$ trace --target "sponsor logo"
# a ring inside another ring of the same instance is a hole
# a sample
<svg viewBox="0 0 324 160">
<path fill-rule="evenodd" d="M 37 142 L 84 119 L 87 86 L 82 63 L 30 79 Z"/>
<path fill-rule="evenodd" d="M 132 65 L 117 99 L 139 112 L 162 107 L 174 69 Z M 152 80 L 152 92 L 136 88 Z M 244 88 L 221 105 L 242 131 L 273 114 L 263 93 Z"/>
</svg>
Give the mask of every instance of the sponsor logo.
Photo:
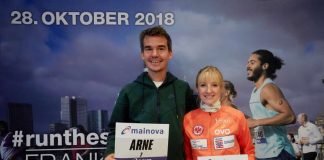
<svg viewBox="0 0 324 160">
<path fill-rule="evenodd" d="M 192 139 L 190 140 L 192 149 L 207 149 L 207 139 Z"/>
<path fill-rule="evenodd" d="M 131 126 L 127 126 L 126 128 L 122 130 L 121 135 L 128 134 L 164 134 L 164 130 L 162 129 L 154 129 L 138 128 L 131 128 Z"/>
<path fill-rule="evenodd" d="M 231 120 L 230 119 L 226 119 L 216 118 L 215 121 L 215 123 L 220 124 L 227 124 L 231 122 Z"/>
<path fill-rule="evenodd" d="M 234 135 L 228 135 L 230 136 L 215 137 L 214 140 L 214 145 L 215 149 L 225 149 L 234 147 L 235 141 L 235 139 Z"/>
<path fill-rule="evenodd" d="M 216 149 L 220 149 L 224 148 L 224 142 L 222 138 L 215 138 L 215 147 Z"/>
<path fill-rule="evenodd" d="M 215 132 L 214 130 L 215 135 L 229 135 L 231 133 L 230 129 L 215 129 Z"/>
<path fill-rule="evenodd" d="M 127 126 L 126 128 L 122 130 L 121 135 L 123 135 L 130 132 L 131 130 L 131 126 Z"/>
<path fill-rule="evenodd" d="M 197 125 L 193 127 L 193 134 L 197 136 L 201 135 L 203 133 L 204 129 L 205 128 L 201 125 Z"/>
<path fill-rule="evenodd" d="M 136 129 L 131 129 L 131 133 L 134 134 L 164 134 L 164 130 L 162 129 L 153 129 L 139 128 L 140 129 L 134 128 Z"/>
</svg>

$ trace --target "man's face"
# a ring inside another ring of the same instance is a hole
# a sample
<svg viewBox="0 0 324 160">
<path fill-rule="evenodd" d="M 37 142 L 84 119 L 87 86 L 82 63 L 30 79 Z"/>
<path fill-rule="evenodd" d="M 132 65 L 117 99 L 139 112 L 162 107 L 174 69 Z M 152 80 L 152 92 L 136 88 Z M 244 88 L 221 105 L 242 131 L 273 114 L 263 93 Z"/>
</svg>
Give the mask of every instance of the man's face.
<svg viewBox="0 0 324 160">
<path fill-rule="evenodd" d="M 297 120 L 300 125 L 303 125 L 305 123 L 305 119 L 303 115 L 299 114 L 301 115 L 298 115 Z"/>
<path fill-rule="evenodd" d="M 258 58 L 258 55 L 256 54 L 252 54 L 249 59 L 247 65 L 247 78 L 248 80 L 256 82 L 261 76 L 263 72 L 262 65 L 261 67 L 261 62 Z"/>
<path fill-rule="evenodd" d="M 168 61 L 172 58 L 173 54 L 172 53 L 169 49 L 167 45 L 167 40 L 165 37 L 159 36 L 145 36 L 144 41 L 143 39 L 144 49 L 142 53 L 141 52 L 141 57 L 143 60 L 149 72 L 157 72 L 155 73 L 166 71 L 167 69 Z"/>
</svg>

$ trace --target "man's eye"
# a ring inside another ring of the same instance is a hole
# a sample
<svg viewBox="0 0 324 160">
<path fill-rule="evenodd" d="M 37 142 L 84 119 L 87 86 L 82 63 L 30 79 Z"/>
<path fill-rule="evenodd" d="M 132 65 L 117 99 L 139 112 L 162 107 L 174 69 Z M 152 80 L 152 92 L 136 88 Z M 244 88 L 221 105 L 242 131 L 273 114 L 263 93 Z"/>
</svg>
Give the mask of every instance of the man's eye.
<svg viewBox="0 0 324 160">
<path fill-rule="evenodd" d="M 151 51 L 153 49 L 151 48 L 145 48 L 145 51 Z"/>
</svg>

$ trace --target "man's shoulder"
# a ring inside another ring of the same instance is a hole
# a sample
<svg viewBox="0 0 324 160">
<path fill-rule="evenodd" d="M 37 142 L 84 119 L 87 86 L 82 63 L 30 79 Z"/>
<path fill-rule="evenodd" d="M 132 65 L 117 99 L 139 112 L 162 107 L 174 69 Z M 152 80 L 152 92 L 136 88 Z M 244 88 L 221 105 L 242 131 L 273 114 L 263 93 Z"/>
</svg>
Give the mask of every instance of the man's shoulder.
<svg viewBox="0 0 324 160">
<path fill-rule="evenodd" d="M 317 128 L 317 127 L 314 123 L 310 122 L 307 122 L 307 126 L 310 127 Z"/>
<path fill-rule="evenodd" d="M 169 81 L 170 83 L 170 81 L 174 84 L 181 86 L 189 86 L 188 82 L 184 81 L 185 80 L 180 79 L 171 73 L 169 71 L 167 74 L 167 78 Z"/>
<path fill-rule="evenodd" d="M 297 129 L 300 131 L 304 131 L 308 130 L 312 128 L 316 128 L 318 127 L 314 124 L 310 122 L 307 122 L 303 127 L 302 125 Z"/>
<path fill-rule="evenodd" d="M 262 97 L 266 99 L 270 97 L 282 95 L 282 93 L 280 89 L 276 84 L 272 83 L 269 83 L 265 85 L 262 88 L 261 92 L 260 92 Z"/>
<path fill-rule="evenodd" d="M 185 81 L 180 79 L 176 79 L 175 82 L 176 83 L 179 85 L 188 86 L 189 86 L 188 82 Z"/>
<path fill-rule="evenodd" d="M 185 81 L 180 79 L 176 76 L 171 73 L 172 72 L 167 72 L 166 77 L 167 81 L 170 82 L 175 82 L 181 84 L 189 84 Z"/>
<path fill-rule="evenodd" d="M 267 90 L 274 90 L 272 89 L 277 90 L 280 88 L 274 83 L 269 83 L 265 84 L 262 88 L 262 91 Z"/>
<path fill-rule="evenodd" d="M 132 82 L 131 82 L 127 84 L 122 87 L 121 92 L 127 92 L 131 91 L 135 88 L 139 86 L 141 84 L 139 84 L 134 81 Z"/>
<path fill-rule="evenodd" d="M 303 130 L 303 126 L 302 125 L 298 127 L 298 132 L 302 131 Z"/>
</svg>

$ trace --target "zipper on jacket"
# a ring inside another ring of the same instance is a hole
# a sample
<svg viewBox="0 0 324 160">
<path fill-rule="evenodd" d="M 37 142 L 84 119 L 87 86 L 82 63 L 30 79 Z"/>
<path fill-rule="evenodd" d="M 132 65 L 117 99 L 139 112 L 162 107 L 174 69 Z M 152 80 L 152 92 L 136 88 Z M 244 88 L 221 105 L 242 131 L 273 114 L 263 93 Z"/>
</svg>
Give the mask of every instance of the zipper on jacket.
<svg viewBox="0 0 324 160">
<path fill-rule="evenodd" d="M 213 120 L 212 113 L 211 112 L 207 113 L 209 114 L 209 119 L 208 134 L 208 139 L 210 139 L 209 143 L 211 144 L 206 143 L 208 144 L 206 145 L 211 145 L 209 147 L 210 155 L 213 155 L 213 153 L 212 149 L 214 146 L 213 147 L 214 143 L 214 139 L 213 138 L 215 137 L 211 138 L 210 133 L 210 127 L 213 125 L 211 125 Z"/>
<path fill-rule="evenodd" d="M 157 112 L 157 120 L 159 124 L 161 122 L 160 111 L 160 101 L 159 92 L 159 88 L 157 88 L 157 104 L 156 108 Z"/>
</svg>

